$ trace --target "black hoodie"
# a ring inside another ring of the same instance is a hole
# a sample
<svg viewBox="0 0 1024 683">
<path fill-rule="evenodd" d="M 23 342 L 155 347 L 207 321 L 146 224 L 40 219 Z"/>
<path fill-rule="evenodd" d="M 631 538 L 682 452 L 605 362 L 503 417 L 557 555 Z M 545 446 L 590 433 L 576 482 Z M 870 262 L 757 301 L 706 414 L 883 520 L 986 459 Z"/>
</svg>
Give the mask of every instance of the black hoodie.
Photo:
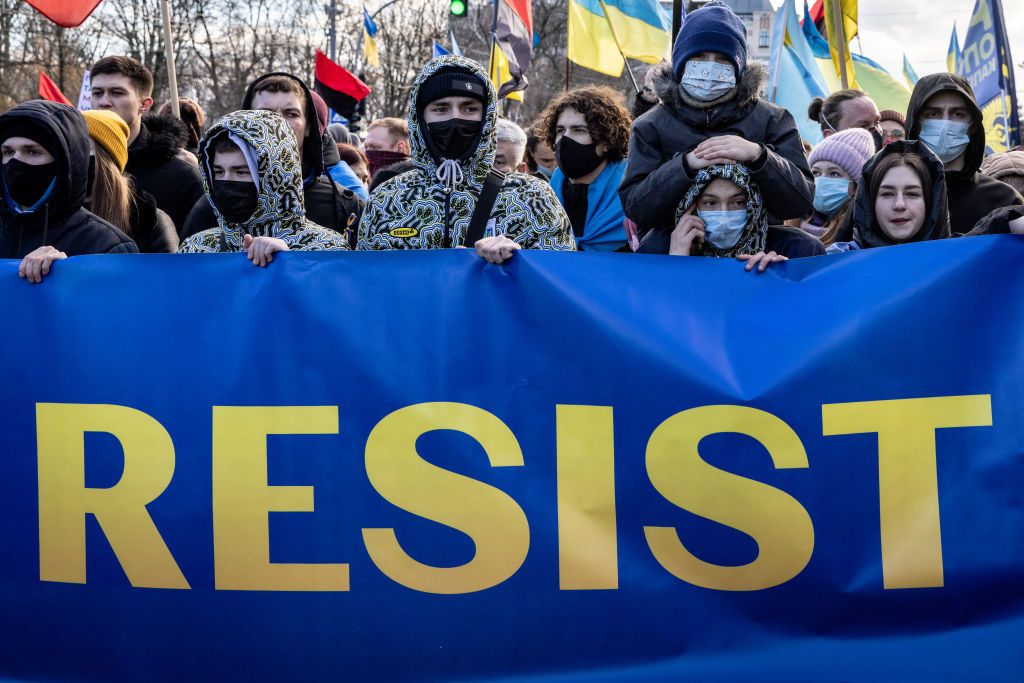
<svg viewBox="0 0 1024 683">
<path fill-rule="evenodd" d="M 908 106 L 906 121 L 907 138 L 916 140 L 919 136 L 921 127 L 920 114 L 927 101 L 939 93 L 950 92 L 958 94 L 965 99 L 971 113 L 973 128 L 965 155 L 965 161 L 963 170 L 945 172 L 952 233 L 959 234 L 970 232 L 977 223 L 994 209 L 1024 204 L 1024 198 L 1007 184 L 980 173 L 979 169 L 984 158 L 986 147 L 982 113 L 975 100 L 973 90 L 966 79 L 957 74 L 935 73 L 921 78 L 915 87 Z"/>
<path fill-rule="evenodd" d="M 187 131 L 183 122 L 170 115 L 147 114 L 143 117 L 139 135 L 129 148 L 129 160 L 125 170 L 134 178 L 136 186 L 141 190 L 150 194 L 156 201 L 158 208 L 166 213 L 180 232 L 190 209 L 203 195 L 202 183 L 197 164 L 186 160 L 184 148 L 187 138 Z"/>
<path fill-rule="evenodd" d="M 924 143 L 915 140 L 891 142 L 865 164 L 857 187 L 853 212 L 854 241 L 862 248 L 889 246 L 896 244 L 878 226 L 870 190 L 875 170 L 882 159 L 893 154 L 912 151 L 922 158 L 931 175 L 931 195 L 927 201 L 927 214 L 921 228 L 908 242 L 918 242 L 948 238 L 950 234 L 946 184 L 941 161 Z"/>
<path fill-rule="evenodd" d="M 41 246 L 51 246 L 70 256 L 103 253 L 137 253 L 137 246 L 127 235 L 83 208 L 87 191 L 90 142 L 86 123 L 80 112 L 69 106 L 35 99 L 14 107 L 0 117 L 0 141 L 6 138 L 5 130 L 15 122 L 29 122 L 45 139 L 36 140 L 48 149 L 55 158 L 57 182 L 46 203 L 31 214 L 19 214 L 8 205 L 7 188 L 0 182 L 0 254 L 0 258 L 22 258 Z"/>
<path fill-rule="evenodd" d="M 359 219 L 362 213 L 363 203 L 352 191 L 338 186 L 325 173 L 324 151 L 325 147 L 323 136 L 319 135 L 318 119 L 314 102 L 307 86 L 302 80 L 287 72 L 273 72 L 262 75 L 250 83 L 243 98 L 241 110 L 251 109 L 256 88 L 261 81 L 274 76 L 284 76 L 298 82 L 304 94 L 307 134 L 302 143 L 301 155 L 306 215 L 312 222 L 349 236 L 350 245 L 354 248 Z M 183 240 L 203 230 L 217 227 L 217 221 L 212 208 L 205 197 L 201 197 L 188 214 L 181 235 Z"/>
<path fill-rule="evenodd" d="M 635 121 L 630 139 L 627 168 L 618 192 L 627 217 L 637 223 L 641 236 L 650 230 L 671 230 L 675 224 L 674 216 L 676 208 L 693 182 L 694 171 L 685 163 L 685 155 L 703 141 L 714 136 L 735 135 L 763 145 L 762 158 L 749 164 L 752 180 L 761 188 L 768 213 L 780 222 L 789 218 L 802 218 L 811 212 L 814 193 L 814 183 L 793 117 L 784 109 L 761 99 L 758 94 L 767 79 L 767 70 L 759 62 L 749 62 L 734 91 L 720 100 L 704 103 L 691 100 L 683 93 L 669 63 L 658 66 L 654 84 L 660 103 Z"/>
</svg>

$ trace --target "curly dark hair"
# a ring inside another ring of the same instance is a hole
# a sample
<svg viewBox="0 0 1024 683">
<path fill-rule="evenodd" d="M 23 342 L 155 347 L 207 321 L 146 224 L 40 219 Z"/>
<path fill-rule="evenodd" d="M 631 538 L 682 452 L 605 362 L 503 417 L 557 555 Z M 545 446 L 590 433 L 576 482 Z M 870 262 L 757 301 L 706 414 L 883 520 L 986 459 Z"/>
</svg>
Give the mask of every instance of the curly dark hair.
<svg viewBox="0 0 1024 683">
<path fill-rule="evenodd" d="M 631 128 L 632 118 L 620 93 L 606 86 L 586 86 L 565 92 L 552 101 L 542 113 L 533 128 L 554 150 L 557 120 L 564 109 L 571 108 L 582 113 L 594 143 L 607 145 L 608 150 L 604 157 L 610 161 L 618 161 L 626 156 Z"/>
</svg>

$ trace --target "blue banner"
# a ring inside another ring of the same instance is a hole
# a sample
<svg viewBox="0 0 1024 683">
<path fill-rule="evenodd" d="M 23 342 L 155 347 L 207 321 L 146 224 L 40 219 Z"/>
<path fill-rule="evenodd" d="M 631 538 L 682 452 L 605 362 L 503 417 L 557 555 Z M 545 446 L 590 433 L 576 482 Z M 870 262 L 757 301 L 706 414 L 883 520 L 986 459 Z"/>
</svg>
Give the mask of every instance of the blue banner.
<svg viewBox="0 0 1024 683">
<path fill-rule="evenodd" d="M 1021 143 L 1013 60 L 1000 0 L 976 0 L 961 54 L 956 61 L 958 72 L 970 81 L 983 115 L 982 124 L 986 131 L 986 154 L 1008 151 Z"/>
<path fill-rule="evenodd" d="M 488 265 L 468 251 L 396 253 L 289 253 L 260 270 L 240 256 L 82 256 L 59 262 L 40 286 L 17 279 L 17 262 L 0 261 L 0 301 L 4 301 L 0 447 L 0 678 L 7 680 L 124 681 L 433 680 L 1008 681 L 1024 672 L 1024 325 L 1024 238 L 1004 236 L 960 239 L 785 262 L 760 275 L 721 259 L 520 252 L 505 266 Z"/>
</svg>

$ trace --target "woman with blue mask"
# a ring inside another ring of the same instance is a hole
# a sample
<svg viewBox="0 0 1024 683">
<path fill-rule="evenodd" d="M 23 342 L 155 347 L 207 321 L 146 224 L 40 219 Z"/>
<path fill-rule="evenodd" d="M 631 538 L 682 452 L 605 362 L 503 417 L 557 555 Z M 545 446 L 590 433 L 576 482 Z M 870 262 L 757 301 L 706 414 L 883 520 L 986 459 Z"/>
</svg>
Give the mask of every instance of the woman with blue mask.
<svg viewBox="0 0 1024 683">
<path fill-rule="evenodd" d="M 874 139 L 867 130 L 860 128 L 851 128 L 827 137 L 814 148 L 808 159 L 815 182 L 814 212 L 801 224 L 801 228 L 818 238 L 826 245 L 836 241 L 846 241 L 852 239 L 851 215 L 854 196 L 863 166 L 874 154 Z"/>
<path fill-rule="evenodd" d="M 770 263 L 796 258 L 825 254 L 825 250 L 817 239 L 798 229 L 769 226 L 760 188 L 752 180 L 751 172 L 743 165 L 714 165 L 698 172 L 690 189 L 675 210 L 675 227 L 671 230 L 654 231 L 647 234 L 638 249 L 638 253 L 658 253 L 679 256 L 701 256 L 721 258 L 735 258 L 747 262 L 747 271 L 756 268 L 762 273 Z"/>
<path fill-rule="evenodd" d="M 788 111 L 762 99 L 759 94 L 767 82 L 767 70 L 761 62 L 747 59 L 746 29 L 741 19 L 722 1 L 713 0 L 687 15 L 673 45 L 671 63 L 653 67 L 652 84 L 659 103 L 634 121 L 625 174 L 619 192 L 626 216 L 637 224 L 641 239 L 647 232 L 674 229 L 674 211 L 702 169 L 719 164 L 744 164 L 764 194 L 765 209 L 775 222 L 803 218 L 811 212 L 814 186 L 795 121 Z"/>
<path fill-rule="evenodd" d="M 956 74 L 940 73 L 922 77 L 915 86 L 908 107 L 906 121 L 907 139 L 922 141 L 942 161 L 949 204 L 951 229 L 954 235 L 968 233 L 984 217 L 995 209 L 1024 204 L 1024 198 L 1007 184 L 979 172 L 986 150 L 986 136 L 982 113 L 976 102 L 972 87 L 966 79 Z"/>
</svg>

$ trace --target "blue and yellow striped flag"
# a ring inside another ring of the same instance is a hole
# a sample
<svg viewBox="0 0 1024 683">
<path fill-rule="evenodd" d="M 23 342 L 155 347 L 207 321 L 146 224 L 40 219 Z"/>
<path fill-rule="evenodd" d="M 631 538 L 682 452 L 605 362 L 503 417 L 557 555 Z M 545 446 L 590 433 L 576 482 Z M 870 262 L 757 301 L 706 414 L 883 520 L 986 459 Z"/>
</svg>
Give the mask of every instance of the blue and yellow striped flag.
<svg viewBox="0 0 1024 683">
<path fill-rule="evenodd" d="M 378 27 L 372 18 L 364 5 L 363 8 L 363 26 L 364 30 L 363 41 L 364 54 L 368 64 L 378 69 L 380 64 L 377 44 L 375 38 L 378 32 Z"/>
<path fill-rule="evenodd" d="M 906 55 L 904 53 L 903 60 L 903 75 L 908 85 L 911 89 L 915 86 L 919 79 L 919 78 L 909 61 Z"/>
<path fill-rule="evenodd" d="M 950 73 L 957 73 L 961 57 L 961 50 L 957 34 L 955 23 L 952 31 L 946 60 L 947 62 L 947 71 Z"/>
<path fill-rule="evenodd" d="M 671 44 L 669 22 L 665 11 L 656 0 L 568 0 L 568 56 L 571 61 L 581 66 L 616 77 L 620 75 L 625 65 L 623 56 L 648 63 L 658 63 L 669 55 Z"/>
</svg>

